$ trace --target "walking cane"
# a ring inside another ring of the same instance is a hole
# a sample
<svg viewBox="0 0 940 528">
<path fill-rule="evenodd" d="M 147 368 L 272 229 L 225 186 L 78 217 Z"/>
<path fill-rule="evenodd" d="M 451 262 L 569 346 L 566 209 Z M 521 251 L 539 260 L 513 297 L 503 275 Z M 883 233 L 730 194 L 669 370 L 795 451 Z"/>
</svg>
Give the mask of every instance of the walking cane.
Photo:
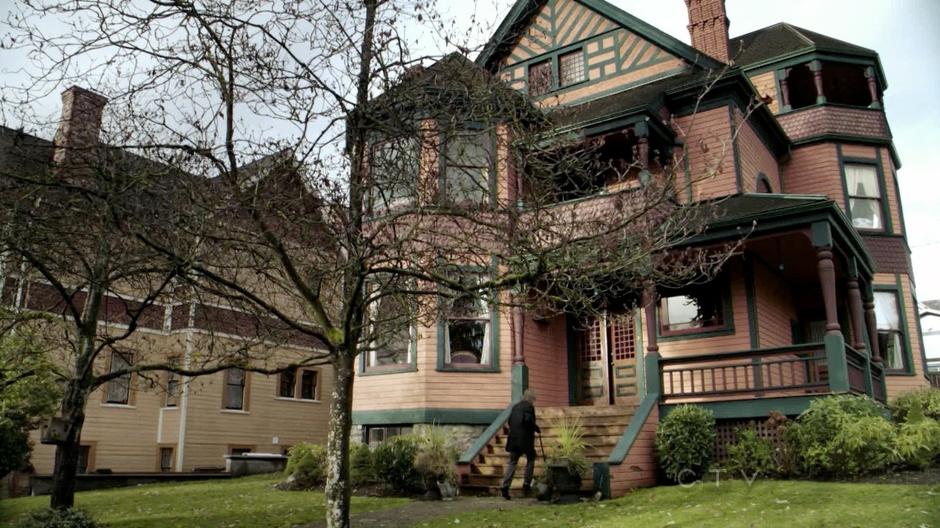
<svg viewBox="0 0 940 528">
<path fill-rule="evenodd" d="M 538 436 L 540 448 L 542 452 L 543 461 L 547 462 L 547 459 L 545 454 L 544 447 L 542 441 L 541 434 L 539 431 Z"/>
</svg>

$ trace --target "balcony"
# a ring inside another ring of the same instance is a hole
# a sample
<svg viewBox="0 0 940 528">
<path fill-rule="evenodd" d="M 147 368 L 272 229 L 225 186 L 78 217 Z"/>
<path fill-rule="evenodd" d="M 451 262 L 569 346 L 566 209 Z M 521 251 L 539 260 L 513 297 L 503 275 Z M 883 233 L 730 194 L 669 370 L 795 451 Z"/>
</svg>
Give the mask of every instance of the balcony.
<svg viewBox="0 0 940 528">
<path fill-rule="evenodd" d="M 791 111 L 777 116 L 779 123 L 793 142 L 798 143 L 807 139 L 823 136 L 855 137 L 869 139 L 891 140 L 891 134 L 883 111 L 879 109 L 833 105 L 829 104 L 811 106 Z"/>
</svg>

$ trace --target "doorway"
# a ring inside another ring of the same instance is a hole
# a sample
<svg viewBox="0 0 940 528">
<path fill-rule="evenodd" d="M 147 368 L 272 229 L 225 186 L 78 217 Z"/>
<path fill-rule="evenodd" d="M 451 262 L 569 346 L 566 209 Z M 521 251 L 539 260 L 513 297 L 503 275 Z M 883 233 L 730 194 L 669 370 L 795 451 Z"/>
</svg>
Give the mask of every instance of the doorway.
<svg viewBox="0 0 940 528">
<path fill-rule="evenodd" d="M 575 328 L 575 351 L 578 367 L 577 405 L 614 405 L 636 397 L 638 390 L 637 384 L 636 345 L 636 325 L 633 313 L 604 313 L 598 316 L 592 316 L 585 319 Z"/>
</svg>

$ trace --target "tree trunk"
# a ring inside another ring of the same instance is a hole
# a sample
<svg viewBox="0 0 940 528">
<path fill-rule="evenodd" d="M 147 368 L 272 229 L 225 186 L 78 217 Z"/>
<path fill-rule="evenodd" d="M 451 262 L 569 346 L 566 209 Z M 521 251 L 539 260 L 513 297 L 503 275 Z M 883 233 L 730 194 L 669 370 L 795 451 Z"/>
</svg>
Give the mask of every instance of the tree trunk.
<svg viewBox="0 0 940 528">
<path fill-rule="evenodd" d="M 355 354 L 347 349 L 337 351 L 333 363 L 334 383 L 330 412 L 330 427 L 327 443 L 327 478 L 325 490 L 326 500 L 326 519 L 328 528 L 346 528 L 350 526 L 349 519 L 351 490 L 349 468 L 349 456 L 354 373 L 353 369 Z"/>
<path fill-rule="evenodd" d="M 85 409 L 88 393 L 81 385 L 80 381 L 72 379 L 69 383 L 61 408 L 62 416 L 66 423 L 66 433 L 64 443 L 58 445 L 56 449 L 52 492 L 50 504 L 51 508 L 73 508 L 76 483 L 76 478 L 80 453 L 80 446 L 81 432 L 85 417 Z"/>
</svg>

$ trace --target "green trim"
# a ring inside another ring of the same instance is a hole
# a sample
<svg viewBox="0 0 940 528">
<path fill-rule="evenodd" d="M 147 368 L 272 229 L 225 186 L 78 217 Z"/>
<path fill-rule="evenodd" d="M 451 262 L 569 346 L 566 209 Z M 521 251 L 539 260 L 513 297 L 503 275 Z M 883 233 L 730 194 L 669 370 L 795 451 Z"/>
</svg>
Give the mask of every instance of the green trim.
<svg viewBox="0 0 940 528">
<path fill-rule="evenodd" d="M 646 382 L 646 395 L 660 395 L 662 392 L 662 384 L 660 362 L 660 358 L 658 354 L 648 354 L 644 360 L 644 368 L 647 375 Z"/>
<path fill-rule="evenodd" d="M 918 312 L 918 317 L 916 317 L 916 326 L 918 341 L 921 353 L 922 365 L 925 379 L 929 370 L 928 367 L 928 361 L 924 344 L 922 327 L 921 326 L 921 319 Z M 912 287 L 911 295 L 914 307 L 918 307 L 917 297 L 915 292 Z"/>
<path fill-rule="evenodd" d="M 829 381 L 830 392 L 835 393 L 844 393 L 850 391 L 846 353 L 846 348 L 844 337 L 841 332 L 827 332 L 824 338 L 824 346 L 826 357 Z"/>
<path fill-rule="evenodd" d="M 829 247 L 833 245 L 833 240 L 830 225 L 826 222 L 814 222 L 811 226 L 811 237 L 813 246 L 817 248 L 824 247 Z"/>
<path fill-rule="evenodd" d="M 609 89 L 603 91 L 592 93 L 586 96 L 566 102 L 558 107 L 569 107 L 574 106 L 595 100 L 667 78 L 687 71 L 687 67 L 682 66 L 662 72 L 658 74 L 625 84 L 621 84 Z M 549 93 L 552 95 L 557 95 L 569 91 L 573 87 L 581 87 L 577 85 L 570 85 L 564 88 Z M 629 72 L 620 72 L 605 78 L 609 79 Z"/>
<path fill-rule="evenodd" d="M 888 90 L 888 83 L 878 54 L 872 50 L 869 54 L 836 52 L 821 50 L 814 45 L 800 50 L 743 66 L 741 69 L 751 75 L 773 70 L 780 70 L 805 64 L 814 60 L 869 66 L 875 67 L 882 92 Z"/>
<path fill-rule="evenodd" d="M 755 349 L 760 349 L 760 338 L 758 322 L 758 310 L 756 298 L 756 288 L 753 261 L 747 253 L 744 259 L 744 268 L 745 290 L 747 305 L 749 333 L 750 335 L 750 348 Z"/>
<path fill-rule="evenodd" d="M 513 404 L 521 400 L 524 393 L 528 388 L 528 367 L 524 364 L 514 364 L 511 368 L 511 376 L 512 398 Z"/>
<path fill-rule="evenodd" d="M 856 136 L 841 134 L 821 134 L 816 136 L 810 136 L 792 141 L 792 147 L 798 147 L 822 142 L 843 143 L 853 143 L 876 146 L 883 146 L 889 149 L 893 163 L 897 169 L 902 168 L 901 162 L 893 142 L 891 139 L 882 139 L 863 136 Z"/>
<path fill-rule="evenodd" d="M 638 394 L 646 394 L 646 363 L 643 330 L 641 319 L 641 310 L 636 310 L 634 317 L 634 340 L 637 375 L 637 386 Z"/>
<path fill-rule="evenodd" d="M 490 422 L 490 424 L 470 445 L 461 455 L 458 460 L 459 464 L 470 464 L 476 456 L 508 420 L 512 409 L 512 404 L 497 414 Z"/>
<path fill-rule="evenodd" d="M 614 465 L 621 464 L 638 438 L 646 421 L 647 421 L 653 410 L 659 403 L 660 394 L 647 394 L 638 407 L 628 426 L 609 456 L 607 462 Z"/>
<path fill-rule="evenodd" d="M 913 362 L 913 355 L 910 341 L 908 320 L 906 311 L 904 290 L 899 275 L 895 274 L 895 285 L 873 284 L 872 286 L 873 292 L 883 291 L 884 292 L 891 292 L 895 294 L 899 312 L 903 338 L 902 343 L 904 347 L 903 355 L 904 361 L 904 368 L 899 370 L 895 369 L 890 369 L 883 363 L 885 372 L 885 376 L 915 376 L 916 372 Z M 884 358 L 884 351 L 882 351 L 882 358 Z"/>
<path fill-rule="evenodd" d="M 352 423 L 356 425 L 381 425 L 427 423 L 444 424 L 489 424 L 501 413 L 498 409 L 464 409 L 442 408 L 412 408 L 372 411 L 352 411 Z"/>
<path fill-rule="evenodd" d="M 788 416 L 799 415 L 809 407 L 810 402 L 817 398 L 827 396 L 825 395 L 805 396 L 770 398 L 765 398 L 749 400 L 713 402 L 705 402 L 693 404 L 712 411 L 717 419 L 728 419 L 765 417 L 772 411 L 777 411 Z M 682 404 L 672 404 L 660 406 L 661 419 L 665 418 L 672 410 Z"/>
</svg>

